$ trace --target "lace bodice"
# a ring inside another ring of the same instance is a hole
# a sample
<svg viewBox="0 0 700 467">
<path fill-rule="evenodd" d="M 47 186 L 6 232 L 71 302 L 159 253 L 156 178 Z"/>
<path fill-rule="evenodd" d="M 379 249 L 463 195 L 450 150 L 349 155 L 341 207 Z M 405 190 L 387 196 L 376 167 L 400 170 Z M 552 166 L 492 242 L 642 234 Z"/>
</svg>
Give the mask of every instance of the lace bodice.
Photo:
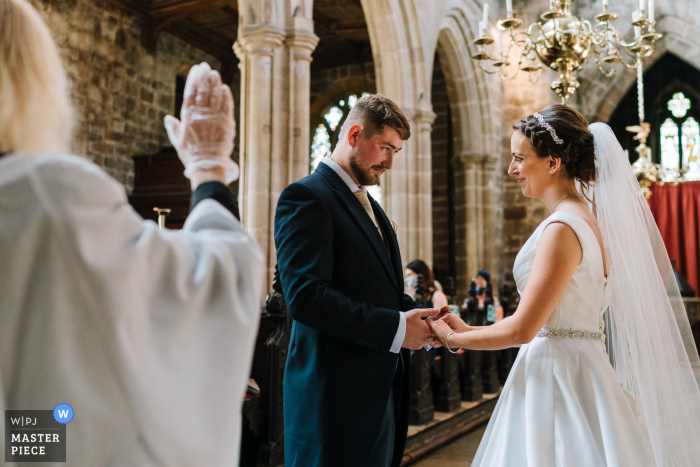
<svg viewBox="0 0 700 467">
<path fill-rule="evenodd" d="M 604 276 L 604 266 L 598 241 L 591 227 L 581 218 L 574 214 L 562 211 L 555 213 L 543 221 L 521 249 L 515 260 L 513 272 L 519 293 L 522 295 L 525 291 L 539 241 L 546 226 L 554 222 L 560 222 L 569 225 L 575 232 L 581 245 L 583 254 L 581 262 L 575 270 L 571 281 L 547 322 L 543 330 L 558 333 L 569 330 L 593 333 L 604 333 L 603 311 L 607 308 L 610 288 L 608 281 Z"/>
</svg>

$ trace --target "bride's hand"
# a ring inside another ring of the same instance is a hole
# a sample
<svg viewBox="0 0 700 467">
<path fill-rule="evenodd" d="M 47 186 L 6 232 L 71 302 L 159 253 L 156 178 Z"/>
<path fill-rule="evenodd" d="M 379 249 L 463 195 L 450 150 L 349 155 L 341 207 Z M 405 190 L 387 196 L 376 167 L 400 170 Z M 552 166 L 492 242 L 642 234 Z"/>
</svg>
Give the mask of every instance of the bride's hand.
<svg viewBox="0 0 700 467">
<path fill-rule="evenodd" d="M 472 330 L 472 327 L 468 325 L 458 316 L 455 313 L 449 312 L 439 320 L 444 322 L 455 332 L 459 333 L 466 332 Z"/>
<path fill-rule="evenodd" d="M 426 321 L 431 328 L 435 340 L 438 340 L 442 346 L 445 346 L 446 339 L 448 334 L 455 332 L 442 320 L 435 321 L 427 320 Z"/>
</svg>

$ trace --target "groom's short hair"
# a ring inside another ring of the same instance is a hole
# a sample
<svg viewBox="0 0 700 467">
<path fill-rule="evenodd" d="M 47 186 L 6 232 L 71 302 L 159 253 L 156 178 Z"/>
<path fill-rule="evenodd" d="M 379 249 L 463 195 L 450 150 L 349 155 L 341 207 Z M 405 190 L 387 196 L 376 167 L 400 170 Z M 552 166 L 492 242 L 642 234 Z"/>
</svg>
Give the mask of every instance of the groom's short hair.
<svg viewBox="0 0 700 467">
<path fill-rule="evenodd" d="M 392 128 L 398 132 L 402 140 L 407 140 L 411 137 L 410 125 L 406 117 L 397 105 L 391 100 L 380 94 L 368 94 L 357 100 L 349 113 L 343 126 L 343 131 L 348 129 L 355 124 L 361 124 L 365 138 L 370 138 L 376 133 L 381 131 L 388 126 Z"/>
</svg>

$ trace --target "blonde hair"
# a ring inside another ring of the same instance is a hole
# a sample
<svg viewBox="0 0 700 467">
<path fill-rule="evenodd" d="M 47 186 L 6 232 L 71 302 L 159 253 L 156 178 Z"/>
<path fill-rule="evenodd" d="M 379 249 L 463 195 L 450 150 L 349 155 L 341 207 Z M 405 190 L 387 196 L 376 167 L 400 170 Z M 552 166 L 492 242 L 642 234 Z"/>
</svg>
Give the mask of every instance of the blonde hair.
<svg viewBox="0 0 700 467">
<path fill-rule="evenodd" d="M 67 151 L 70 143 L 73 113 L 69 97 L 67 80 L 56 45 L 52 38 L 48 28 L 35 9 L 26 0 L 0 0 L 0 152 L 46 152 L 53 153 Z"/>
</svg>

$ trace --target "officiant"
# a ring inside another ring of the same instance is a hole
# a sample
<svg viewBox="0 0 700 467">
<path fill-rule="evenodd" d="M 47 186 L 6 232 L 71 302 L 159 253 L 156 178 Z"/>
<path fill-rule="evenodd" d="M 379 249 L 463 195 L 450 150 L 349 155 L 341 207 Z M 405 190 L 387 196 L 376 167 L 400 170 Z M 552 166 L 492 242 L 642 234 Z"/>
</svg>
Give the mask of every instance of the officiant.
<svg viewBox="0 0 700 467">
<path fill-rule="evenodd" d="M 66 466 L 162 465 L 173 466 L 237 466 L 241 420 L 240 415 L 257 328 L 262 281 L 263 255 L 230 210 L 236 205 L 225 185 L 237 177 L 238 167 L 230 160 L 235 129 L 231 91 L 206 64 L 195 66 L 187 79 L 181 122 L 173 117 L 166 121 L 169 137 L 183 162 L 192 185 L 194 207 L 182 231 L 159 230 L 155 223 L 141 219 L 128 204 L 124 188 L 89 160 L 66 154 L 69 146 L 71 113 L 66 76 L 50 32 L 35 10 L 24 0 L 0 0 L 0 167 L 0 414 L 8 410 L 52 410 L 59 404 L 69 404 L 74 415 L 66 430 Z M 5 439 L 5 424 L 0 422 L 0 438 Z"/>
</svg>

